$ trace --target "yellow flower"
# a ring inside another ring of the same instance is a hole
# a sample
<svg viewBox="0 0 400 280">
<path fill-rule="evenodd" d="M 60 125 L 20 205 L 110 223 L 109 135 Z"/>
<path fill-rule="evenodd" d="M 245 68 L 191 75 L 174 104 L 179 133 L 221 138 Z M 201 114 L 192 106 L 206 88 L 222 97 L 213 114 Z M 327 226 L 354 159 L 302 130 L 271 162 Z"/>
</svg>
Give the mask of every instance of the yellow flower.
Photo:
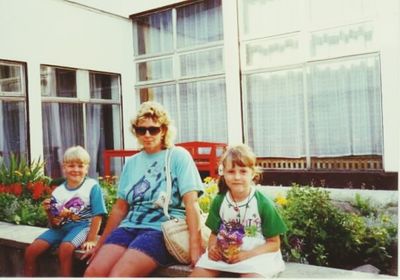
<svg viewBox="0 0 400 280">
<path fill-rule="evenodd" d="M 20 171 L 16 170 L 13 172 L 18 176 L 22 177 L 23 175 Z"/>
<path fill-rule="evenodd" d="M 213 180 L 213 178 L 209 176 L 204 179 L 204 183 L 208 184 L 209 183 Z"/>
<path fill-rule="evenodd" d="M 287 204 L 287 199 L 285 197 L 281 196 L 277 196 L 275 199 L 275 201 L 278 205 L 283 206 Z"/>
<path fill-rule="evenodd" d="M 203 196 L 199 198 L 199 202 L 203 204 L 207 205 L 211 202 L 210 197 L 207 196 Z"/>
</svg>

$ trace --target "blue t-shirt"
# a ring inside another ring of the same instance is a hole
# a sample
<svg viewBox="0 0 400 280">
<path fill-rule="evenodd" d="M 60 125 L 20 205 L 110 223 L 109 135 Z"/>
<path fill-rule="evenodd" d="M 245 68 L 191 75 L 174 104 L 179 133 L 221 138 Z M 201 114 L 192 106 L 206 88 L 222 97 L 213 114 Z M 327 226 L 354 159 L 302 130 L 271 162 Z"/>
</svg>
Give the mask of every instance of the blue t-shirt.
<svg viewBox="0 0 400 280">
<path fill-rule="evenodd" d="M 149 228 L 161 230 L 161 222 L 167 221 L 162 208 L 154 203 L 166 192 L 165 159 L 166 149 L 154 154 L 148 154 L 143 151 L 127 159 L 122 172 L 119 183 L 117 197 L 127 201 L 131 207 L 125 219 L 121 222 L 120 227 L 139 228 Z M 171 201 L 169 205 L 169 214 L 174 217 L 180 218 L 185 216 L 185 210 L 182 197 L 185 193 L 192 191 L 197 191 L 200 195 L 203 191 L 203 185 L 199 173 L 193 160 L 189 152 L 181 147 L 174 147 L 171 158 L 171 170 L 172 188 Z"/>
</svg>

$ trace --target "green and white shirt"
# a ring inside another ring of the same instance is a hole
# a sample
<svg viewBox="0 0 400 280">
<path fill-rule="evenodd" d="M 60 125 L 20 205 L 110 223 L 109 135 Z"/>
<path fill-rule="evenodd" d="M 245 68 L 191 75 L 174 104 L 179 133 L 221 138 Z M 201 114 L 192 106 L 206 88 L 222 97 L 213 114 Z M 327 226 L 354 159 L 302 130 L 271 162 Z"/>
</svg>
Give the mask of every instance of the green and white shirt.
<svg viewBox="0 0 400 280">
<path fill-rule="evenodd" d="M 267 238 L 282 234 L 286 232 L 287 228 L 283 220 L 275 207 L 273 202 L 252 186 L 249 196 L 241 202 L 235 203 L 231 196 L 229 191 L 225 194 L 220 194 L 216 196 L 212 202 L 206 224 L 210 228 L 213 233 L 217 234 L 221 224 L 233 221 L 240 222 L 244 227 L 246 237 L 251 237 L 264 240 Z"/>
</svg>

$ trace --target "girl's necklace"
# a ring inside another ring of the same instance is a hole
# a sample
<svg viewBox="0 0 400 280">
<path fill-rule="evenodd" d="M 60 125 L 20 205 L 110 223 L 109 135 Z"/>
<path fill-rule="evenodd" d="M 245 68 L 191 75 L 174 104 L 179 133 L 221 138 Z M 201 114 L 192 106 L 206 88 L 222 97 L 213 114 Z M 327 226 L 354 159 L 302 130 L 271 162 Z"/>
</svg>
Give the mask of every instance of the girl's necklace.
<svg viewBox="0 0 400 280">
<path fill-rule="evenodd" d="M 248 207 L 249 209 L 249 204 L 251 197 L 251 192 L 250 192 L 247 198 L 247 201 L 245 205 L 244 204 L 245 209 L 243 217 L 243 219 L 242 221 L 241 214 L 240 207 L 239 207 L 237 202 L 235 200 L 231 194 L 230 196 L 231 198 L 234 203 L 233 208 L 238 214 L 239 221 L 242 225 L 244 222 L 246 217 L 247 211 Z"/>
</svg>

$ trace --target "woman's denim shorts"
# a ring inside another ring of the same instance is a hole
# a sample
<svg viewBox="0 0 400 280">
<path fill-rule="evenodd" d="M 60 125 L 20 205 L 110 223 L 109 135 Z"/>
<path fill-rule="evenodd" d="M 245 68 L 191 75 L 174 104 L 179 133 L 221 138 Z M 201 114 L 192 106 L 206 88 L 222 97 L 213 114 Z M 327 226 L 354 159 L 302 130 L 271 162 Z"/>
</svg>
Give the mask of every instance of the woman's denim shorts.
<svg viewBox="0 0 400 280">
<path fill-rule="evenodd" d="M 171 264 L 175 262 L 173 257 L 170 255 L 165 246 L 163 234 L 161 231 L 145 228 L 147 229 L 140 229 L 119 227 L 112 232 L 106 239 L 105 244 L 114 244 L 122 246 L 130 249 L 134 249 L 142 252 L 154 259 L 158 264 L 162 266 L 166 266 Z"/>
</svg>

